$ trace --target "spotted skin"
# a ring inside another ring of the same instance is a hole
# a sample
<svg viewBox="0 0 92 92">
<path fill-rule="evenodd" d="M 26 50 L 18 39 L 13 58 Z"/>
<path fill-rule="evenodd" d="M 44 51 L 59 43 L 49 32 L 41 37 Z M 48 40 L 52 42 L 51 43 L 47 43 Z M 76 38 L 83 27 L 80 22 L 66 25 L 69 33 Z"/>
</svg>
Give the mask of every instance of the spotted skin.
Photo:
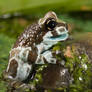
<svg viewBox="0 0 92 92">
<path fill-rule="evenodd" d="M 35 23 L 27 27 L 24 31 L 18 38 L 18 39 L 14 45 L 10 52 L 10 56 L 8 66 L 6 71 L 8 75 L 8 78 L 15 80 L 23 81 L 26 80 L 32 70 L 32 65 L 35 64 L 42 64 L 49 63 L 56 64 L 57 62 L 56 58 L 55 57 L 49 48 L 50 48 L 57 43 L 57 42 L 66 40 L 68 37 L 68 28 L 66 23 L 64 22 L 58 22 L 58 19 L 55 13 L 53 12 L 48 12 L 44 17 L 40 19 Z M 45 25 L 49 23 L 48 27 Z M 49 24 L 51 23 L 55 23 L 55 25 L 53 24 Z M 55 22 L 50 22 L 50 21 L 54 21 Z M 48 21 L 46 20 L 51 19 Z M 52 28 L 54 29 L 51 29 Z"/>
</svg>

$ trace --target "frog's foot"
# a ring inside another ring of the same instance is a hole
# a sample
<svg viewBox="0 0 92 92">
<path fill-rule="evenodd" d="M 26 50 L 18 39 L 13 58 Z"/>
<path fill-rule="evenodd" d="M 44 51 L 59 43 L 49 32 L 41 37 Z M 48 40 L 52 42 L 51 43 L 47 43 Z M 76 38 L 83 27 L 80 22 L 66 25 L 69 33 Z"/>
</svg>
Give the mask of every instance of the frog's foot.
<svg viewBox="0 0 92 92">
<path fill-rule="evenodd" d="M 36 90 L 36 89 L 34 85 L 28 84 L 18 81 L 14 81 L 8 85 L 11 85 L 9 86 L 17 90 L 27 90 L 25 89 L 32 90 Z"/>
<path fill-rule="evenodd" d="M 35 86 L 33 85 L 22 83 L 24 84 L 20 85 L 20 88 L 25 89 L 36 90 Z"/>
</svg>

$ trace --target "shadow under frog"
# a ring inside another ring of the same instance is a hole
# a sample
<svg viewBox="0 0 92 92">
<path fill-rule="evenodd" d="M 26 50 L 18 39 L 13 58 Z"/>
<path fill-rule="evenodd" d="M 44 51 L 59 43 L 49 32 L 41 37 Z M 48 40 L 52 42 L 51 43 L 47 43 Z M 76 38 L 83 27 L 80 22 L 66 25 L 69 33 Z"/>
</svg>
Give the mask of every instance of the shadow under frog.
<svg viewBox="0 0 92 92">
<path fill-rule="evenodd" d="M 50 63 L 51 64 L 57 64 L 59 62 L 52 53 L 51 49 L 50 48 L 54 45 L 58 43 L 60 41 L 65 41 L 68 37 L 68 27 L 66 23 L 62 21 L 59 20 L 54 12 L 50 11 L 44 17 L 40 19 L 35 23 L 27 27 L 24 31 L 18 38 L 18 39 L 14 45 L 10 52 L 9 62 L 7 68 L 5 72 L 5 76 L 4 77 L 9 79 L 11 80 L 18 81 L 22 82 L 27 79 L 30 74 L 31 71 L 32 73 L 33 65 Z M 16 82 L 11 83 L 13 84 Z"/>
</svg>

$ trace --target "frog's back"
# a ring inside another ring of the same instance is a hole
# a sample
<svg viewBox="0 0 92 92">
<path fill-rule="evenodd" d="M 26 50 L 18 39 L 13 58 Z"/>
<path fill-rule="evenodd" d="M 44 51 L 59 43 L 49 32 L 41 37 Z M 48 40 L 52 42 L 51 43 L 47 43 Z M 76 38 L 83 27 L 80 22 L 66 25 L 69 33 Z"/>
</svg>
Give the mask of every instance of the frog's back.
<svg viewBox="0 0 92 92">
<path fill-rule="evenodd" d="M 39 25 L 36 23 L 29 25 L 24 31 L 18 38 L 16 42 L 13 47 L 14 48 L 16 48 L 20 46 L 21 47 L 30 47 L 34 44 L 32 43 L 36 43 L 37 37 L 38 32 L 39 34 L 40 29 Z"/>
</svg>

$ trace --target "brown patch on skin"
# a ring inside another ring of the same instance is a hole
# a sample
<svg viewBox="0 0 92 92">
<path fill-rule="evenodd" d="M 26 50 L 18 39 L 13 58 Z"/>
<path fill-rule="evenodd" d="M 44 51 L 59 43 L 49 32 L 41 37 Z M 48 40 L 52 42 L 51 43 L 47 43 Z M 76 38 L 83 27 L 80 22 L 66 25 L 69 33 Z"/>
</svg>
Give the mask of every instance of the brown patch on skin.
<svg viewBox="0 0 92 92">
<path fill-rule="evenodd" d="M 66 27 L 67 26 L 66 23 L 64 23 L 58 22 L 57 25 L 57 27 L 62 27 L 60 26 Z"/>
<path fill-rule="evenodd" d="M 42 40 L 43 42 L 43 37 L 46 33 L 48 31 L 44 30 L 44 27 L 42 31 L 43 32 L 38 33 L 38 35 L 36 37 L 36 44 L 39 44 Z"/>
<path fill-rule="evenodd" d="M 46 57 L 43 57 L 44 63 L 47 64 L 49 62 L 44 58 Z"/>
<path fill-rule="evenodd" d="M 14 59 L 10 61 L 9 69 L 8 72 L 13 78 L 16 77 L 18 64 L 16 60 Z"/>
<path fill-rule="evenodd" d="M 69 46 L 68 45 L 64 54 L 65 57 L 73 58 L 73 56 L 71 52 L 71 47 Z"/>
<path fill-rule="evenodd" d="M 28 60 L 29 65 L 30 64 L 35 63 L 36 60 L 38 55 L 37 54 L 34 49 L 33 51 L 29 51 Z"/>
<path fill-rule="evenodd" d="M 57 36 L 59 34 L 55 31 L 50 32 L 54 35 L 52 36 Z"/>
</svg>

